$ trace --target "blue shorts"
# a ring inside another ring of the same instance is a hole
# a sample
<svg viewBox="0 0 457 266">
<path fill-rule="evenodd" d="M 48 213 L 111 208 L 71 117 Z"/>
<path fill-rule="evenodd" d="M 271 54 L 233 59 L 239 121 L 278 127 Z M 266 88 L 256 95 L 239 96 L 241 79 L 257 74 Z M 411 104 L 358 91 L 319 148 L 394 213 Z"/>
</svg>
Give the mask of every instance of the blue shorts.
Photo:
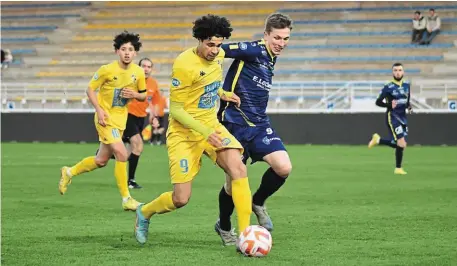
<svg viewBox="0 0 457 266">
<path fill-rule="evenodd" d="M 408 135 L 408 127 L 406 123 L 394 115 L 388 113 L 387 116 L 386 120 L 388 128 L 389 133 L 392 140 L 396 142 L 398 139 L 405 138 L 406 141 L 406 139 Z"/>
<path fill-rule="evenodd" d="M 281 139 L 277 136 L 275 131 L 270 127 L 255 127 L 240 125 L 228 122 L 221 123 L 226 127 L 229 132 L 240 142 L 244 149 L 243 157 L 243 161 L 246 165 L 248 158 L 251 158 L 251 163 L 255 163 L 257 161 L 263 161 L 263 157 L 276 151 L 281 151 L 286 149 Z"/>
</svg>

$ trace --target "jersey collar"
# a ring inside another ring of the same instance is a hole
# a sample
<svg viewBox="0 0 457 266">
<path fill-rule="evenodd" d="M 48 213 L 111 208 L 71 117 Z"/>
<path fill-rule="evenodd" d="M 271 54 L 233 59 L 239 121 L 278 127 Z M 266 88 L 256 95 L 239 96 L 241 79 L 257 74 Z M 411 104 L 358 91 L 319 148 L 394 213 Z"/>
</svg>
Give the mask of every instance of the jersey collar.
<svg viewBox="0 0 457 266">
<path fill-rule="evenodd" d="M 403 80 L 403 79 L 399 81 L 398 81 L 394 79 L 393 78 L 391 82 L 399 86 L 402 86 Z"/>
<path fill-rule="evenodd" d="M 275 60 L 273 59 L 277 56 L 273 55 L 273 54 L 270 49 L 265 40 L 265 39 L 262 38 L 260 43 L 265 45 L 267 51 L 270 56 L 271 60 Z"/>
</svg>

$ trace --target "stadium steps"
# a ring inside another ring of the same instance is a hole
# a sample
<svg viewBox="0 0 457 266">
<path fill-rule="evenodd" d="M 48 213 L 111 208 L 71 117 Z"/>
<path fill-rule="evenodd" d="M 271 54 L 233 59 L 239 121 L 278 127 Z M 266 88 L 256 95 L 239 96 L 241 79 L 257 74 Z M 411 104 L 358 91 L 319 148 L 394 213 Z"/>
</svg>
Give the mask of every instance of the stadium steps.
<svg viewBox="0 0 457 266">
<path fill-rule="evenodd" d="M 35 26 L 29 25 L 25 25 L 28 23 L 24 23 L 24 25 L 12 26 L 7 26 L 2 23 L 1 31 L 3 32 L 8 31 L 14 31 L 18 32 L 25 31 L 38 31 L 42 32 L 45 31 L 52 31 L 58 28 L 54 25 L 47 25 L 50 24 L 46 22 L 45 21 L 43 25 L 33 25 Z"/>
<path fill-rule="evenodd" d="M 16 10 L 39 9 L 39 10 L 46 9 L 56 9 L 63 8 L 61 9 L 77 8 L 86 7 L 91 5 L 91 3 L 86 1 L 86 2 L 80 1 L 82 2 L 26 2 L 15 2 L 3 1 L 1 6 L 2 10 L 12 10 L 16 9 Z"/>
<path fill-rule="evenodd" d="M 1 41 L 2 44 L 7 44 L 9 45 L 17 43 L 48 43 L 49 41 L 47 37 L 32 37 L 14 38 L 3 38 L 2 36 Z"/>
<path fill-rule="evenodd" d="M 361 57 L 354 56 L 350 57 L 281 57 L 280 69 L 299 69 L 307 66 L 303 64 L 311 62 L 314 63 L 318 62 L 323 63 L 334 63 L 351 65 L 355 64 L 377 62 L 392 64 L 392 62 L 397 61 L 417 64 L 417 62 L 439 61 L 443 60 L 443 56 L 404 56 L 394 57 L 390 56 L 378 57 Z M 24 63 L 30 66 L 54 66 L 59 68 L 63 65 L 72 66 L 89 66 L 93 65 L 97 66 L 110 63 L 114 60 L 118 60 L 116 56 L 112 55 L 112 56 L 100 58 L 82 57 L 77 58 L 71 57 L 58 58 L 42 57 L 32 57 L 24 58 Z M 160 65 L 160 70 L 165 71 L 170 71 L 175 57 L 160 58 L 153 57 L 153 61 L 156 66 Z M 231 62 L 227 59 L 224 64 L 225 69 L 229 67 Z"/>
<path fill-rule="evenodd" d="M 434 1 L 432 6 L 429 2 L 405 2 L 399 2 L 385 1 L 383 2 L 356 2 L 352 3 L 348 2 L 344 3 L 338 2 L 322 2 L 322 4 L 318 6 L 309 5 L 308 2 L 295 2 L 289 3 L 287 8 L 278 9 L 278 12 L 290 13 L 292 15 L 295 13 L 323 13 L 346 12 L 351 12 L 355 13 L 360 12 L 372 12 L 376 13 L 381 12 L 409 11 L 413 12 L 417 10 L 427 11 L 431 8 L 435 8 L 438 12 L 441 10 L 452 10 L 457 9 L 457 5 L 452 2 L 444 1 Z"/>
<path fill-rule="evenodd" d="M 268 15 L 274 12 L 275 8 L 253 8 L 249 6 L 247 8 L 239 7 L 234 10 L 232 5 L 230 8 L 224 9 L 211 9 L 201 10 L 201 9 L 190 11 L 186 8 L 166 10 L 157 10 L 157 8 L 144 8 L 136 12 L 121 12 L 117 11 L 111 12 L 101 11 L 97 13 L 92 13 L 85 16 L 84 17 L 87 21 L 95 23 L 107 22 L 113 20 L 122 19 L 126 21 L 137 20 L 142 20 L 146 19 L 154 21 L 156 20 L 161 21 L 167 21 L 171 20 L 188 22 L 194 20 L 199 16 L 205 15 L 209 13 L 213 13 L 222 16 L 227 16 L 230 20 L 234 20 L 246 18 L 246 16 L 253 17 L 257 17 L 258 16 L 264 19 Z"/>
</svg>

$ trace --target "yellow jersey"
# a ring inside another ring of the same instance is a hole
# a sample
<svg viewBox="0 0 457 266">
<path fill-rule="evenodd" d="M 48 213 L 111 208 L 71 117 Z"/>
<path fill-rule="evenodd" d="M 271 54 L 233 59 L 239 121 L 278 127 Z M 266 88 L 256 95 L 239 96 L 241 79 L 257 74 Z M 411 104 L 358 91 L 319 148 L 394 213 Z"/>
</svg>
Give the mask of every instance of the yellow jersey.
<svg viewBox="0 0 457 266">
<path fill-rule="evenodd" d="M 175 59 L 172 70 L 172 79 L 170 91 L 170 101 L 184 104 L 184 110 L 190 114 L 195 119 L 204 125 L 210 128 L 214 128 L 218 125 L 217 114 L 218 90 L 222 85 L 222 65 L 225 53 L 221 48 L 217 57 L 212 61 L 208 61 L 197 55 L 196 47 L 187 50 L 182 53 Z M 192 130 L 187 128 L 170 116 L 168 132 L 180 132 L 188 134 L 197 138 L 201 138 L 200 134 Z"/>
<path fill-rule="evenodd" d="M 127 69 L 122 69 L 117 60 L 109 64 L 101 66 L 93 76 L 89 84 L 89 88 L 93 90 L 99 89 L 97 99 L 100 106 L 108 115 L 107 124 L 108 125 L 121 130 L 125 129 L 128 113 L 128 108 L 127 104 L 129 100 L 121 97 L 121 90 L 124 88 L 128 88 L 141 93 L 146 92 L 145 77 L 144 72 L 142 68 L 134 63 L 130 63 Z M 97 114 L 95 114 L 94 122 L 98 122 Z"/>
</svg>

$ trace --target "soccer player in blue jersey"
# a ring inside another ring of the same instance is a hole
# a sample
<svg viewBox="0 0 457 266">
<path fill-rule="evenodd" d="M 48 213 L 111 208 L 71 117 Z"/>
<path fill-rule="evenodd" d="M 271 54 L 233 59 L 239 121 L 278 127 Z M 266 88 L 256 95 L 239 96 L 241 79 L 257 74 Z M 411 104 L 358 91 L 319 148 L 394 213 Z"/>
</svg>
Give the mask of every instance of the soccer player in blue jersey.
<svg viewBox="0 0 457 266">
<path fill-rule="evenodd" d="M 292 27 L 292 20 L 286 15 L 276 13 L 267 17 L 265 25 L 264 38 L 258 41 L 223 44 L 222 48 L 225 52 L 225 58 L 233 58 L 234 60 L 226 76 L 223 86 L 224 91 L 233 92 L 241 98 L 241 106 L 225 101 L 221 101 L 218 118 L 221 122 L 238 141 L 242 144 L 244 149 L 243 160 L 245 165 L 249 157 L 253 162 L 264 161 L 271 166 L 264 174 L 260 186 L 253 196 L 253 203 L 252 210 L 256 214 L 259 224 L 269 230 L 273 230 L 273 224 L 265 208 L 265 200 L 276 192 L 285 182 L 291 171 L 292 167 L 288 154 L 281 140 L 272 127 L 266 112 L 275 64 L 277 58 L 288 44 Z M 226 181 L 219 194 L 219 218 L 215 225 L 215 229 L 222 239 L 224 245 L 236 245 L 236 236 L 232 232 L 230 218 L 234 209 L 231 193 L 230 179 L 227 175 Z"/>
<path fill-rule="evenodd" d="M 403 175 L 407 174 L 402 167 L 403 152 L 407 145 L 406 139 L 408 135 L 407 116 L 406 118 L 407 112 L 411 113 L 412 109 L 410 105 L 410 94 L 411 84 L 403 79 L 404 73 L 403 65 L 400 63 L 395 63 L 392 68 L 393 76 L 393 80 L 385 84 L 376 101 L 376 105 L 380 107 L 387 108 L 386 115 L 386 122 L 390 136 L 388 139 L 382 138 L 377 133 L 373 134 L 372 138 L 368 145 L 369 149 L 379 144 L 389 146 L 395 149 L 396 163 L 394 174 L 398 174 Z"/>
</svg>

